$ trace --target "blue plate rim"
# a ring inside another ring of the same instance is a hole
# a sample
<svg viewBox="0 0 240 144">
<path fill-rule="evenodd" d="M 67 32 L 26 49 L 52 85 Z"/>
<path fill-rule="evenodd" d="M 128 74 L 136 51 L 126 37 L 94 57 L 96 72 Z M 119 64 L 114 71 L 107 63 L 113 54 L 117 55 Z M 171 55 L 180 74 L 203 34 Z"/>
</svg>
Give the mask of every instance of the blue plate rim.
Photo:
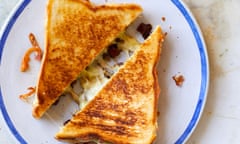
<svg viewBox="0 0 240 144">
<path fill-rule="evenodd" d="M 183 133 L 176 141 L 175 144 L 180 144 L 186 142 L 197 125 L 198 121 L 199 121 L 203 111 L 206 102 L 208 90 L 209 80 L 209 72 L 208 57 L 207 50 L 204 39 L 202 35 L 202 33 L 194 17 L 191 12 L 184 3 L 180 0 L 171 0 L 171 1 L 181 13 L 182 14 L 189 25 L 191 29 L 195 39 L 198 46 L 199 51 L 201 60 L 201 77 L 202 75 L 200 92 L 199 94 L 198 101 L 191 119 Z M 23 0 L 16 9 L 15 11 L 9 19 L 2 33 L 2 35 L 0 41 L 0 64 L 1 62 L 2 54 L 6 40 L 11 29 L 19 16 L 24 10 L 31 1 L 32 0 Z M 0 108 L 5 121 L 11 132 L 15 137 L 21 144 L 28 144 L 25 140 L 20 134 L 15 127 L 9 116 L 7 111 L 5 107 L 1 91 L 1 86 L 0 89 Z"/>
<path fill-rule="evenodd" d="M 178 9 L 184 17 L 192 31 L 193 34 L 198 47 L 199 52 L 201 61 L 201 77 L 202 75 L 200 90 L 198 98 L 198 101 L 191 119 L 183 133 L 176 141 L 175 144 L 181 144 L 187 141 L 193 131 L 196 127 L 201 117 L 206 101 L 208 92 L 209 84 L 209 65 L 207 49 L 202 33 L 199 26 L 196 21 L 193 15 L 189 9 L 183 1 L 179 0 L 171 0 L 173 3 Z"/>
<path fill-rule="evenodd" d="M 25 0 L 21 1 L 15 10 L 9 18 L 6 24 L 4 27 L 1 37 L 0 42 L 0 63 L 1 65 L 2 55 L 2 54 L 4 47 L 6 41 L 9 33 L 10 33 L 11 29 L 15 23 L 17 19 L 26 7 L 31 1 L 32 0 Z M 6 108 L 4 104 L 3 97 L 2 98 L 1 86 L 0 88 L 0 108 L 4 119 L 11 132 L 15 137 L 21 144 L 27 144 L 27 143 L 23 137 L 20 134 L 15 127 L 12 121 L 9 116 Z"/>
</svg>

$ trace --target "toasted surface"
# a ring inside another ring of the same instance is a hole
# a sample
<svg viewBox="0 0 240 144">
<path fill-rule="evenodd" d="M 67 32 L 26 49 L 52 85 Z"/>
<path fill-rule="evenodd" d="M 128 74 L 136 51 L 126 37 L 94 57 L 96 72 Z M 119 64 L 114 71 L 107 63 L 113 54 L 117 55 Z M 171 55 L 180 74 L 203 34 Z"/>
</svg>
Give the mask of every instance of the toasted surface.
<svg viewBox="0 0 240 144">
<path fill-rule="evenodd" d="M 99 92 L 92 101 L 89 102 L 83 110 L 76 113 L 70 121 L 56 134 L 56 138 L 60 140 L 65 140 L 74 142 L 85 141 L 89 141 L 99 139 L 106 142 L 124 144 L 138 144 L 142 143 L 147 144 L 152 142 L 156 136 L 157 121 L 157 117 L 156 113 L 157 103 L 160 91 L 156 67 L 161 51 L 162 43 L 164 39 L 160 27 L 158 27 L 152 34 L 133 55 L 119 70 Z"/>
<path fill-rule="evenodd" d="M 36 118 L 40 118 L 44 113 L 59 97 L 64 91 L 76 78 L 82 70 L 86 68 L 93 60 L 110 42 L 114 40 L 119 33 L 125 30 L 125 29 L 142 11 L 140 6 L 133 4 L 123 4 L 95 6 L 86 0 L 49 0 L 47 8 L 46 38 L 45 50 L 37 87 L 36 97 L 33 106 L 33 116 Z"/>
</svg>

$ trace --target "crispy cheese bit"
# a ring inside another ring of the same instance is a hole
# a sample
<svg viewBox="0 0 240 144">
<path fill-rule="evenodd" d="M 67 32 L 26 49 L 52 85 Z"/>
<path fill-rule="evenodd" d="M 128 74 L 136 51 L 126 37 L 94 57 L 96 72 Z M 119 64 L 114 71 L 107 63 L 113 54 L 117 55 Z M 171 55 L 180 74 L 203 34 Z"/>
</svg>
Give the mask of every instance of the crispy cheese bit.
<svg viewBox="0 0 240 144">
<path fill-rule="evenodd" d="M 31 47 L 33 48 L 29 48 L 26 52 L 22 60 L 21 67 L 21 72 L 26 72 L 24 71 L 28 70 L 29 67 L 30 55 L 32 52 L 36 52 L 37 54 L 35 58 L 36 59 L 41 59 L 42 52 L 40 48 L 38 47 Z"/>
<path fill-rule="evenodd" d="M 35 59 L 39 61 L 41 60 L 42 56 L 42 50 L 41 50 L 37 41 L 33 33 L 30 33 L 29 35 L 29 39 L 32 46 L 32 47 L 27 50 L 22 60 L 21 67 L 21 72 L 25 72 L 29 67 L 29 64 L 28 64 L 30 60 L 30 55 L 32 52 L 36 52 Z"/>
<path fill-rule="evenodd" d="M 29 39 L 33 47 L 39 47 L 39 45 L 33 33 L 30 33 L 29 35 Z"/>
<path fill-rule="evenodd" d="M 36 90 L 34 87 L 30 87 L 28 88 L 29 92 L 28 93 L 20 95 L 19 98 L 22 100 L 26 101 L 28 97 L 32 96 L 35 92 Z"/>
<path fill-rule="evenodd" d="M 177 86 L 181 87 L 182 86 L 185 79 L 184 79 L 183 75 L 176 75 L 172 77 L 175 82 Z"/>
<path fill-rule="evenodd" d="M 32 45 L 32 47 L 40 48 L 38 49 L 40 50 L 36 51 L 37 52 L 35 58 L 35 59 L 40 61 L 42 57 L 42 52 L 38 43 L 33 33 L 30 33 L 29 35 L 29 39 Z"/>
</svg>

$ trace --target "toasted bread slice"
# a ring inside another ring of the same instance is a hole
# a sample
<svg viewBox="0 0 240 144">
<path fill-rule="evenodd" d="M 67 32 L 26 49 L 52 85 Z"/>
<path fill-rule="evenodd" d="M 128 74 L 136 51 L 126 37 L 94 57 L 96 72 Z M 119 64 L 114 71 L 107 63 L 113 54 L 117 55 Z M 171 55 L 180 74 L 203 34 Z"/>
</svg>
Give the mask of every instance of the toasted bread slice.
<svg viewBox="0 0 240 144">
<path fill-rule="evenodd" d="M 41 67 L 39 78 L 37 85 L 36 96 L 33 106 L 33 116 L 36 118 L 40 118 L 59 97 L 66 89 L 77 77 L 82 70 L 86 68 L 101 51 L 111 43 L 121 32 L 125 30 L 128 25 L 133 22 L 142 11 L 141 7 L 135 4 L 125 4 L 107 5 L 95 6 L 86 0 L 49 0 L 47 8 L 46 40 L 42 66 Z"/>
<path fill-rule="evenodd" d="M 84 142 L 98 140 L 106 142 L 124 144 L 148 144 L 152 143 L 156 136 L 157 122 L 157 104 L 160 91 L 156 67 L 158 61 L 160 56 L 162 44 L 164 37 L 159 26 L 155 30 L 152 34 L 130 58 L 125 63 L 111 78 L 95 97 L 80 111 L 76 113 L 73 117 L 56 135 L 56 139 L 74 142 Z"/>
</svg>

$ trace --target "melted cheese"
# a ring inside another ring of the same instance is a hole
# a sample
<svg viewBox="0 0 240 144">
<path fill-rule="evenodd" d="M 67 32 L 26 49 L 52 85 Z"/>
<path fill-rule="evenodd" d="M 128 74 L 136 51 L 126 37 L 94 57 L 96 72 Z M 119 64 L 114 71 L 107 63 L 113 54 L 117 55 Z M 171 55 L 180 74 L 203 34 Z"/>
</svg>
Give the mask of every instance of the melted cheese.
<svg viewBox="0 0 240 144">
<path fill-rule="evenodd" d="M 114 58 L 107 59 L 107 60 L 103 58 L 105 53 L 107 53 L 107 49 L 104 50 L 84 71 L 80 73 L 78 80 L 79 81 L 78 86 L 74 85 L 73 89 L 75 92 L 79 97 L 79 105 L 81 110 L 89 101 L 91 101 L 94 97 L 102 88 L 107 82 L 111 76 L 112 75 L 118 71 L 120 67 L 132 54 L 136 49 L 140 47 L 140 43 L 138 42 L 133 38 L 129 36 L 124 33 L 123 33 L 119 35 L 118 39 L 124 40 L 119 42 L 116 40 L 111 44 L 116 44 L 118 45 L 118 49 L 121 51 L 119 55 Z M 80 89 L 75 87 L 79 87 L 80 84 Z"/>
</svg>

